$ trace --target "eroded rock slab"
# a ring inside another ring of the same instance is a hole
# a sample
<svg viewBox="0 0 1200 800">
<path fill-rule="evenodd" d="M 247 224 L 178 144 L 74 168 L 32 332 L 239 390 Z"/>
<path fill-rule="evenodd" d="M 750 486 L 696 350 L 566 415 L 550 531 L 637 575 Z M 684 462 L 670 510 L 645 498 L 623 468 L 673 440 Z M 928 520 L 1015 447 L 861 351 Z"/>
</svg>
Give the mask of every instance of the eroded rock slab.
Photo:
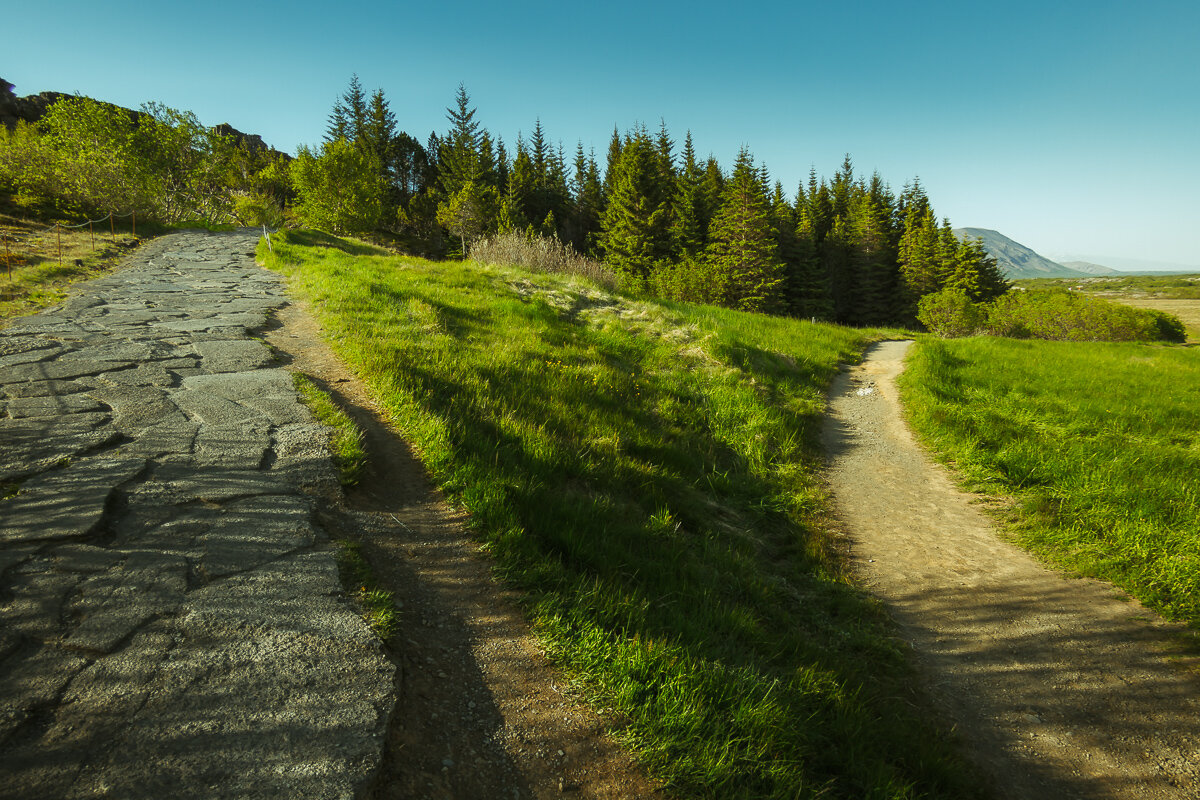
<svg viewBox="0 0 1200 800">
<path fill-rule="evenodd" d="M 315 521 L 312 488 L 337 491 L 324 431 L 298 401 L 289 373 L 274 367 L 272 352 L 248 334 L 284 302 L 279 278 L 254 266 L 249 257 L 258 235 L 189 233 L 160 238 L 141 248 L 122 271 L 80 286 L 75 297 L 41 315 L 15 321 L 0 334 L 0 771 L 0 798 L 359 797 L 379 764 L 393 697 L 394 667 L 340 587 L 332 546 Z"/>
</svg>

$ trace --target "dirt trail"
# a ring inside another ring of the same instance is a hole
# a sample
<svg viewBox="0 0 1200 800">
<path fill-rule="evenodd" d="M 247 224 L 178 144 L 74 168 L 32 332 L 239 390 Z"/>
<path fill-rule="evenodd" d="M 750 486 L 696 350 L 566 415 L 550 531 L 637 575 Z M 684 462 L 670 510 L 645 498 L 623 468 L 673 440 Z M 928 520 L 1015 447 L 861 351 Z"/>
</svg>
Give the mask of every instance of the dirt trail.
<svg viewBox="0 0 1200 800">
<path fill-rule="evenodd" d="M 829 478 L 840 522 L 849 540 L 854 568 L 866 586 L 886 603 L 918 658 L 931 695 L 959 732 L 969 752 L 1000 798 L 1200 798 L 1200 682 L 1194 665 L 1168 656 L 1174 628 L 1105 583 L 1068 577 L 1046 569 L 1026 553 L 1000 539 L 992 523 L 917 446 L 902 419 L 895 384 L 909 342 L 885 342 L 871 349 L 863 365 L 843 373 L 834 384 L 824 438 L 831 459 Z"/>
<path fill-rule="evenodd" d="M 334 396 L 364 430 L 370 462 L 358 487 L 348 493 L 347 508 L 332 510 L 322 524 L 359 540 L 380 584 L 395 595 L 402 614 L 398 632 L 388 644 L 399 664 L 397 698 L 383 769 L 372 796 L 378 800 L 394 798 L 444 798 L 516 800 L 523 798 L 641 798 L 655 795 L 655 787 L 642 768 L 605 734 L 618 721 L 602 718 L 572 694 L 565 679 L 542 654 L 512 594 L 504 591 L 491 577 L 490 564 L 466 530 L 465 519 L 448 506 L 406 444 L 389 427 L 363 385 L 329 349 L 312 317 L 294 304 L 281 309 L 266 337 L 290 368 L 303 371 Z"/>
</svg>

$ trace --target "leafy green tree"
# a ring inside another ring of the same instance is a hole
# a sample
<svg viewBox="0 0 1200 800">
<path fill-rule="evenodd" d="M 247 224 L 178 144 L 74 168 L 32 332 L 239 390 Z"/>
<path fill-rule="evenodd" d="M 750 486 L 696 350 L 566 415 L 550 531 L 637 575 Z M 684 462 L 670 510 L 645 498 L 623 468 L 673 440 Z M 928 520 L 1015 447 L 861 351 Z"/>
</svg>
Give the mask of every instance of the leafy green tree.
<svg viewBox="0 0 1200 800">
<path fill-rule="evenodd" d="M 368 152 L 346 140 L 340 138 L 323 143 L 318 154 L 303 145 L 290 168 L 297 195 L 296 214 L 305 225 L 337 233 L 349 233 L 367 231 L 376 227 L 380 221 L 383 208 L 382 188 L 379 179 L 379 166 Z"/>
<path fill-rule="evenodd" d="M 50 106 L 38 127 L 45 137 L 50 162 L 42 165 L 50 171 L 41 183 L 41 190 L 61 203 L 66 211 L 73 208 L 92 213 L 111 210 L 122 212 L 148 209 L 153 188 L 150 184 L 150 174 L 138 160 L 135 144 L 136 125 L 134 117 L 127 111 L 84 97 L 63 98 Z"/>
<path fill-rule="evenodd" d="M 171 222 L 198 217 L 216 222 L 230 205 L 231 177 L 227 171 L 234 157 L 234 146 L 231 139 L 203 126 L 193 113 L 180 111 L 158 103 L 147 103 L 142 106 L 143 115 L 136 127 L 132 144 L 148 189 L 149 211 L 162 221 Z"/>
<path fill-rule="evenodd" d="M 482 186 L 472 181 L 468 181 L 446 202 L 439 206 L 437 214 L 438 222 L 459 238 L 463 258 L 468 255 L 468 243 L 475 241 L 488 229 L 495 217 L 495 189 L 490 186 Z"/>
<path fill-rule="evenodd" d="M 711 224 L 707 260 L 725 277 L 726 303 L 732 307 L 755 311 L 773 311 L 782 309 L 781 289 L 784 281 L 784 267 L 777 254 L 777 233 L 771 225 L 771 211 L 762 186 L 760 173 L 755 169 L 749 152 L 744 147 L 739 153 L 720 208 Z"/>
</svg>

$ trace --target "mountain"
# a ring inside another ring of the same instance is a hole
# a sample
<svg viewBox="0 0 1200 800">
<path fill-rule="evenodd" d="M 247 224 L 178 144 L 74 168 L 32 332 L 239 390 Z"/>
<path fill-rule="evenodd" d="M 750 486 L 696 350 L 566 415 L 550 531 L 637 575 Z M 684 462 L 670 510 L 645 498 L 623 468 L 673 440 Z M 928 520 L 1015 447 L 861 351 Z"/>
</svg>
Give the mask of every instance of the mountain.
<svg viewBox="0 0 1200 800">
<path fill-rule="evenodd" d="M 1062 261 L 1058 262 L 1063 266 L 1076 271 L 1090 275 L 1100 276 L 1125 274 L 1119 270 L 1109 267 L 1085 261 Z"/>
<path fill-rule="evenodd" d="M 976 238 L 982 240 L 984 249 L 997 260 L 998 265 L 1007 278 L 1012 279 L 1067 277 L 1081 277 L 1092 273 L 1072 269 L 1043 257 L 1031 249 L 993 230 L 976 228 L 955 228 L 954 233 L 961 239 Z"/>
</svg>

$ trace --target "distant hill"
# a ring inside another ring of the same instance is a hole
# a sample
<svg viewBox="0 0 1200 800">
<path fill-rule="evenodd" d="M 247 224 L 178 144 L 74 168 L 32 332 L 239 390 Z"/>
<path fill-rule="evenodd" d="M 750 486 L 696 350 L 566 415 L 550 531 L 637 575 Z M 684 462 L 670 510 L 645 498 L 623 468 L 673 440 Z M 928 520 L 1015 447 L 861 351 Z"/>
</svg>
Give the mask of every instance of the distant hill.
<svg viewBox="0 0 1200 800">
<path fill-rule="evenodd" d="M 1012 279 L 1067 277 L 1080 277 L 1094 273 L 1073 269 L 1045 258 L 1031 249 L 993 230 L 976 228 L 955 228 L 954 233 L 961 239 L 974 238 L 981 239 L 985 250 L 997 260 L 998 265 L 1007 278 Z"/>
<path fill-rule="evenodd" d="M 1085 261 L 1063 261 L 1059 263 L 1063 266 L 1078 272 L 1097 276 L 1126 274 L 1121 271 L 1113 268 Z"/>
</svg>

